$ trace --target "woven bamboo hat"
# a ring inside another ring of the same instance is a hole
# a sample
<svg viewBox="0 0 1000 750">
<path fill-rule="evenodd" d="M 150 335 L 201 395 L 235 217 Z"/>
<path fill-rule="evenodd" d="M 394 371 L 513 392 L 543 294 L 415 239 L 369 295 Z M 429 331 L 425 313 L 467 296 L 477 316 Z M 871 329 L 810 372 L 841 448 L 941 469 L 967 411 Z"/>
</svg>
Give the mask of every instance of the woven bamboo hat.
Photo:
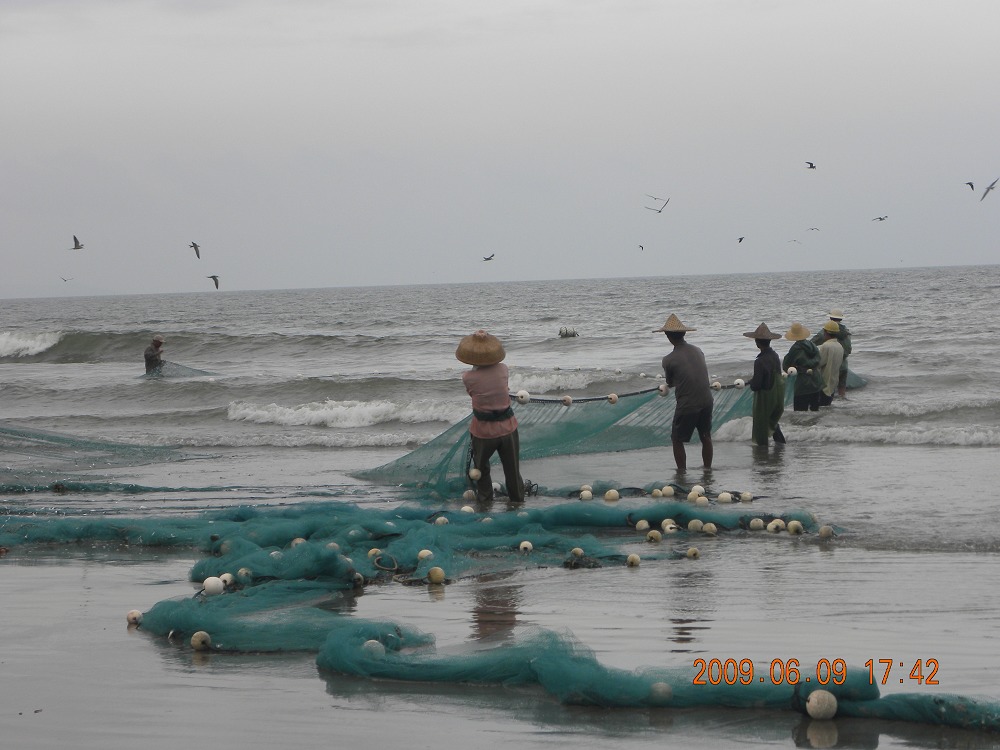
<svg viewBox="0 0 1000 750">
<path fill-rule="evenodd" d="M 835 335 L 840 332 L 840 324 L 833 320 L 828 320 L 823 326 L 823 330 Z"/>
<path fill-rule="evenodd" d="M 798 322 L 794 322 L 784 336 L 787 340 L 794 341 L 799 341 L 807 339 L 811 332 L 802 324 Z"/>
<path fill-rule="evenodd" d="M 465 337 L 460 342 L 455 353 L 457 359 L 465 364 L 482 366 L 497 364 L 505 358 L 505 350 L 499 339 L 481 329 Z"/>
<path fill-rule="evenodd" d="M 781 334 L 772 333 L 766 324 L 762 322 L 755 331 L 743 333 L 743 336 L 757 340 L 762 339 L 769 340 L 773 340 L 781 338 Z"/>
<path fill-rule="evenodd" d="M 667 332 L 682 333 L 696 330 L 696 329 L 685 326 L 675 314 L 671 314 L 661 328 L 655 329 L 651 332 Z"/>
</svg>

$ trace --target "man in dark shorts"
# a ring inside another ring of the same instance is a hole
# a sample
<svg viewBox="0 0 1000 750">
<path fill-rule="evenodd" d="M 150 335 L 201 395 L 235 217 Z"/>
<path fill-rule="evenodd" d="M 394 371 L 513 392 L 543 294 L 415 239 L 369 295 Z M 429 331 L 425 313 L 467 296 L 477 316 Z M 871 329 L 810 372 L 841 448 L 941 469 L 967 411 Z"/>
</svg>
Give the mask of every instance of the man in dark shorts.
<svg viewBox="0 0 1000 750">
<path fill-rule="evenodd" d="M 146 375 L 159 375 L 162 371 L 162 357 L 164 337 L 158 334 L 153 337 L 151 345 L 147 347 L 144 353 Z"/>
<path fill-rule="evenodd" d="M 667 386 L 675 390 L 676 403 L 671 435 L 673 453 L 678 472 L 686 472 L 686 454 L 685 443 L 690 441 L 696 429 L 702 444 L 702 456 L 705 469 L 711 469 L 713 457 L 713 446 L 711 436 L 713 401 L 705 357 L 701 349 L 686 342 L 684 336 L 686 332 L 696 330 L 685 325 L 672 313 L 664 325 L 652 332 L 664 332 L 674 348 L 662 361 Z"/>
</svg>

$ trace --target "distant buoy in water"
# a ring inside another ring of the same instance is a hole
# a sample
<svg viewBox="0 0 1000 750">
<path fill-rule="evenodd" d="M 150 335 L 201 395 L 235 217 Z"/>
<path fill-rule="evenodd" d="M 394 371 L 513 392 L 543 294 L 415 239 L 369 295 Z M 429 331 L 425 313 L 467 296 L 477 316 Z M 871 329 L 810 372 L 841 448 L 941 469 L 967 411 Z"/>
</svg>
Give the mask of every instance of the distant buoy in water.
<svg viewBox="0 0 1000 750">
<path fill-rule="evenodd" d="M 697 484 L 691 487 L 691 491 L 699 495 L 703 495 L 705 493 L 705 489 L 701 484 Z"/>
<path fill-rule="evenodd" d="M 722 503 L 732 503 L 733 499 L 731 492 L 724 491 L 717 496 L 717 502 Z"/>
<path fill-rule="evenodd" d="M 803 533 L 804 529 L 803 524 L 797 520 L 793 520 L 788 523 L 786 528 L 789 533 L 794 535 L 798 535 Z"/>
<path fill-rule="evenodd" d="M 820 720 L 832 719 L 836 714 L 838 705 L 836 696 L 832 693 L 826 690 L 819 689 L 810 693 L 806 702 L 806 709 L 810 717 Z"/>
<path fill-rule="evenodd" d="M 571 406 L 573 402 L 573 397 L 569 395 L 565 395 L 560 399 L 564 406 Z"/>
<path fill-rule="evenodd" d="M 793 366 L 792 366 L 787 369 L 787 374 L 791 376 L 792 375 L 797 375 L 797 370 L 798 369 Z"/>
<path fill-rule="evenodd" d="M 627 556 L 626 563 L 628 567 L 638 567 L 640 564 L 640 555 L 633 553 Z"/>
<path fill-rule="evenodd" d="M 469 469 L 468 475 L 470 479 L 474 481 L 478 481 L 482 476 L 482 472 L 478 468 L 474 467 Z"/>
<path fill-rule="evenodd" d="M 743 503 L 750 503 L 753 499 L 753 495 L 750 491 L 745 491 L 740 494 L 740 501 Z"/>
<path fill-rule="evenodd" d="M 708 522 L 703 525 L 702 532 L 709 535 L 716 535 L 718 532 L 717 526 L 713 522 Z"/>
<path fill-rule="evenodd" d="M 655 529 L 652 529 L 647 532 L 646 538 L 647 542 L 653 543 L 657 543 L 662 540 L 662 536 L 661 532 Z"/>
<path fill-rule="evenodd" d="M 448 517 L 443 516 L 438 516 L 434 521 L 435 525 L 445 525 L 449 523 Z"/>
<path fill-rule="evenodd" d="M 700 532 L 704 526 L 703 522 L 699 519 L 691 519 L 688 523 L 687 527 L 688 531 L 696 532 Z"/>
<path fill-rule="evenodd" d="M 203 585 L 204 593 L 208 596 L 215 596 L 223 593 L 225 589 L 225 585 L 220 578 L 213 576 L 205 578 L 202 584 Z"/>
<path fill-rule="evenodd" d="M 610 489 L 605 493 L 604 498 L 606 501 L 613 502 L 620 500 L 620 493 L 614 489 Z"/>
<path fill-rule="evenodd" d="M 661 488 L 662 495 L 665 497 L 672 497 L 676 494 L 674 489 L 671 485 L 667 485 Z"/>
<path fill-rule="evenodd" d="M 644 519 L 642 519 L 636 522 L 635 527 L 637 531 L 644 531 L 649 529 L 650 525 L 648 521 Z"/>
<path fill-rule="evenodd" d="M 738 378 L 734 381 L 734 385 L 737 389 L 741 389 L 745 387 L 745 382 L 742 378 Z"/>
<path fill-rule="evenodd" d="M 760 530 L 764 529 L 764 521 L 760 518 L 752 518 L 749 523 L 749 530 Z"/>
<path fill-rule="evenodd" d="M 608 403 L 615 404 L 618 402 L 619 398 L 617 394 L 613 393 L 612 393 L 607 396 Z"/>
<path fill-rule="evenodd" d="M 531 542 L 527 540 L 520 542 L 519 549 L 522 554 L 527 554 L 533 551 L 533 546 Z"/>
<path fill-rule="evenodd" d="M 141 624 L 143 616 L 141 610 L 132 610 L 127 613 L 127 620 L 128 624 L 133 625 L 137 625 Z"/>
<path fill-rule="evenodd" d="M 515 398 L 520 404 L 524 404 L 530 402 L 530 395 L 528 391 L 524 390 L 519 390 L 516 394 Z"/>
<path fill-rule="evenodd" d="M 651 496 L 655 498 L 659 498 L 663 495 L 662 491 L 658 488 L 654 488 L 651 492 Z"/>
<path fill-rule="evenodd" d="M 819 528 L 818 533 L 820 538 L 825 539 L 831 538 L 835 535 L 832 526 L 824 525 Z"/>
<path fill-rule="evenodd" d="M 432 559 L 434 555 L 432 551 L 428 549 L 423 549 L 418 552 L 417 556 L 418 560 Z"/>
<path fill-rule="evenodd" d="M 584 490 L 580 492 L 580 499 L 584 501 L 588 501 L 592 499 L 594 494 L 589 490 Z"/>
<path fill-rule="evenodd" d="M 363 642 L 361 649 L 368 656 L 374 658 L 380 658 L 385 656 L 386 652 L 385 646 L 378 640 L 371 639 Z"/>
<path fill-rule="evenodd" d="M 197 651 L 204 651 L 211 648 L 211 636 L 205 631 L 197 631 L 192 636 L 190 642 L 193 649 Z"/>
<path fill-rule="evenodd" d="M 436 566 L 429 569 L 427 575 L 428 581 L 432 584 L 440 584 L 444 582 L 446 578 L 444 569 Z"/>
<path fill-rule="evenodd" d="M 700 551 L 695 547 L 690 547 L 686 553 L 687 558 L 692 559 L 698 559 L 700 556 Z"/>
</svg>

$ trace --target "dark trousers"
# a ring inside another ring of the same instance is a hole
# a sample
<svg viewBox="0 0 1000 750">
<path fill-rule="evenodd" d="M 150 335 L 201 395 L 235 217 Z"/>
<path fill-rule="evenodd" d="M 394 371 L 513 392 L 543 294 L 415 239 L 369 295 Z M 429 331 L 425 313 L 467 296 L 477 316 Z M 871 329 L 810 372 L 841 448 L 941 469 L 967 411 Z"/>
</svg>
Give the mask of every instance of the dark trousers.
<svg viewBox="0 0 1000 750">
<path fill-rule="evenodd" d="M 471 436 L 473 466 L 482 473 L 477 483 L 477 499 L 481 502 L 488 502 L 493 500 L 493 489 L 490 471 L 490 458 L 494 453 L 498 453 L 502 464 L 508 496 L 512 502 L 524 502 L 524 488 L 519 469 L 519 438 L 517 428 L 512 433 L 498 438 L 481 438 Z"/>
<path fill-rule="evenodd" d="M 832 405 L 833 399 L 832 395 L 828 396 L 820 391 L 819 406 L 828 406 Z"/>
<path fill-rule="evenodd" d="M 793 411 L 819 411 L 821 391 L 816 392 L 807 394 L 796 394 L 793 398 Z"/>
</svg>

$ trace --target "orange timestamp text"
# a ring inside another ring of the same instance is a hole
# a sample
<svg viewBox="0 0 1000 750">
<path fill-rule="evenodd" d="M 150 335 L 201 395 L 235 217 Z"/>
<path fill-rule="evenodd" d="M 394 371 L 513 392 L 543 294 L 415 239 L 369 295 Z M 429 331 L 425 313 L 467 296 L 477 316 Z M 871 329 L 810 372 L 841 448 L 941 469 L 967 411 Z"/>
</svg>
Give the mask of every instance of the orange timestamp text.
<svg viewBox="0 0 1000 750">
<path fill-rule="evenodd" d="M 707 659 L 699 658 L 692 661 L 696 671 L 692 685 L 726 685 L 763 683 L 793 685 L 810 683 L 820 685 L 842 685 L 846 682 L 848 669 L 845 659 L 822 659 L 803 665 L 798 658 L 772 659 L 764 670 L 762 663 L 759 667 L 750 659 Z M 890 659 L 869 659 L 866 663 L 870 685 L 879 680 L 881 685 L 890 684 L 890 675 L 897 662 L 905 677 L 898 680 L 901 685 L 907 680 L 925 685 L 938 685 L 937 674 L 940 666 L 937 659 L 919 659 L 908 666 L 906 662 Z"/>
</svg>

